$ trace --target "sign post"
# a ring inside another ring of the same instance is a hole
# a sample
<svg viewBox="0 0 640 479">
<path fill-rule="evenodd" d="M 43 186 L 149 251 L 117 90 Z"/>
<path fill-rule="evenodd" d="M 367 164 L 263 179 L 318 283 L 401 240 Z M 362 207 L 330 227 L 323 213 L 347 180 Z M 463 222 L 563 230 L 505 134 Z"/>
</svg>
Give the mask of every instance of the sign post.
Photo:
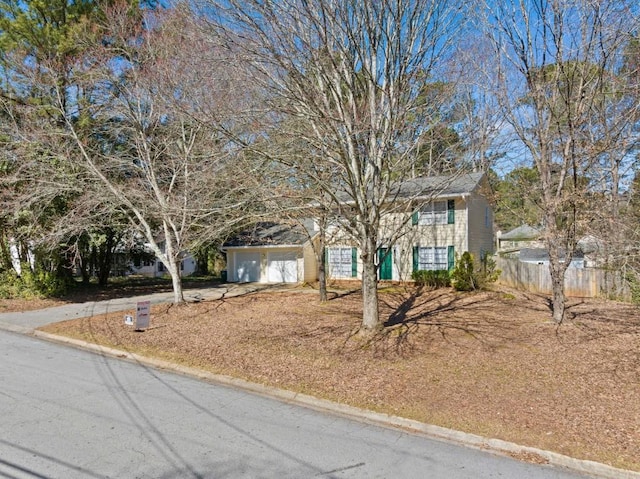
<svg viewBox="0 0 640 479">
<path fill-rule="evenodd" d="M 135 330 L 140 331 L 145 329 L 149 327 L 150 319 L 150 301 L 143 301 L 137 303 L 136 312 Z"/>
</svg>

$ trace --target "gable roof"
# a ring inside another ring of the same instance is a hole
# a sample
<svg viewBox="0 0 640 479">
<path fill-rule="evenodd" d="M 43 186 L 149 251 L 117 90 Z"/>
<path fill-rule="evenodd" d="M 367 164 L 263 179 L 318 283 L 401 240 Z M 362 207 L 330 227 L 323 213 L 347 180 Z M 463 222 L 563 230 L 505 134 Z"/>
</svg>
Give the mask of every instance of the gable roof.
<svg viewBox="0 0 640 479">
<path fill-rule="evenodd" d="M 236 235 L 223 244 L 223 248 L 232 247 L 265 246 L 297 246 L 302 245 L 309 240 L 310 236 L 314 235 L 313 230 L 298 224 L 292 224 L 272 222 L 258 222 L 253 227 Z"/>
<path fill-rule="evenodd" d="M 476 190 L 480 185 L 484 177 L 484 173 L 464 173 L 459 174 L 436 176 L 420 177 L 409 179 L 391 186 L 387 200 L 399 199 L 440 198 L 453 198 L 469 194 Z M 352 196 L 344 188 L 336 193 L 338 201 L 348 204 L 353 202 Z"/>
<path fill-rule="evenodd" d="M 478 188 L 484 176 L 484 173 L 464 173 L 466 174 L 424 177 L 420 177 L 404 181 L 398 186 L 397 196 L 402 198 L 421 197 L 452 197 L 459 196 L 471 193 Z"/>
<path fill-rule="evenodd" d="M 499 240 L 531 240 L 541 238 L 542 232 L 536 228 L 530 226 L 526 224 L 524 224 L 504 234 L 500 235 Z"/>
</svg>

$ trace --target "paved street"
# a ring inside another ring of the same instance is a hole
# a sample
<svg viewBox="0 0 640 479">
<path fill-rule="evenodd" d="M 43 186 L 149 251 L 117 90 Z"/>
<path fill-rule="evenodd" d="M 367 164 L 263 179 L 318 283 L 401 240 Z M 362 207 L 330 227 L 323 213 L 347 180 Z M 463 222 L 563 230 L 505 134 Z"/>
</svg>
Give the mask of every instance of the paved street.
<svg viewBox="0 0 640 479">
<path fill-rule="evenodd" d="M 549 478 L 566 479 L 582 477 L 559 469 L 530 465 L 476 450 L 341 418 L 224 387 L 8 332 L 0 330 L 0 477 L 11 478 L 201 478 L 448 478 Z"/>
</svg>

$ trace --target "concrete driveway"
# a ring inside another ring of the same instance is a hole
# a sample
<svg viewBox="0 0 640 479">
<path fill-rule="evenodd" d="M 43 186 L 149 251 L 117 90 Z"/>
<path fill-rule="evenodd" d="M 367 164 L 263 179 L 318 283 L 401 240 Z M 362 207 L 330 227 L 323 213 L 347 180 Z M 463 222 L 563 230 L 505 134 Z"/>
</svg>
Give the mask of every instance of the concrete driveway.
<svg viewBox="0 0 640 479">
<path fill-rule="evenodd" d="M 153 304 L 170 302 L 174 299 L 172 291 L 153 294 L 100 301 L 90 301 L 82 303 L 70 303 L 56 307 L 33 311 L 0 313 L 0 329 L 26 334 L 30 334 L 36 329 L 45 325 L 66 320 L 92 316 L 117 311 L 134 309 L 137 302 L 149 300 Z M 224 284 L 214 287 L 184 290 L 184 296 L 186 301 L 190 302 L 219 299 L 225 297 L 237 296 L 265 289 L 281 289 L 286 287 L 278 285 L 251 283 L 234 283 L 232 284 Z"/>
</svg>

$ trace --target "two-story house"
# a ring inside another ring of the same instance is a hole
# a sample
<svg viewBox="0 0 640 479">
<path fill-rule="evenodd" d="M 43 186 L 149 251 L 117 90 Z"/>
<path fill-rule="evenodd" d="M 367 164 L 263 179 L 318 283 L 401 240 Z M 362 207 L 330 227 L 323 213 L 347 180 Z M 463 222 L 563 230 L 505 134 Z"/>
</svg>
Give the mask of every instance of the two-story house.
<svg viewBox="0 0 640 479">
<path fill-rule="evenodd" d="M 479 173 L 419 178 L 403 182 L 394 193 L 394 207 L 382 218 L 379 235 L 378 266 L 379 280 L 411 281 L 412 272 L 418 270 L 452 270 L 457 255 L 469 250 L 477 258 L 493 252 L 493 212 L 487 197 L 488 186 L 486 177 Z M 308 227 L 306 234 L 286 233 L 291 227 L 270 224 L 268 228 L 259 228 L 250 236 L 242 235 L 225 244 L 229 281 L 286 282 L 312 281 L 317 279 L 317 263 L 313 248 L 317 231 Z M 359 251 L 337 222 L 327 230 L 327 246 L 325 251 L 328 279 L 361 279 L 362 267 Z"/>
<path fill-rule="evenodd" d="M 378 275 L 381 280 L 407 281 L 411 279 L 412 272 L 419 270 L 452 270 L 457 255 L 469 250 L 477 258 L 493 253 L 493 211 L 487 198 L 488 186 L 486 177 L 480 173 L 418 178 L 402 182 L 394 199 L 400 206 L 381 219 L 380 244 L 378 251 Z M 329 243 L 326 254 L 329 277 L 333 279 L 361 278 L 361 265 L 357 248 L 350 245 L 346 237 L 338 234 Z"/>
</svg>

